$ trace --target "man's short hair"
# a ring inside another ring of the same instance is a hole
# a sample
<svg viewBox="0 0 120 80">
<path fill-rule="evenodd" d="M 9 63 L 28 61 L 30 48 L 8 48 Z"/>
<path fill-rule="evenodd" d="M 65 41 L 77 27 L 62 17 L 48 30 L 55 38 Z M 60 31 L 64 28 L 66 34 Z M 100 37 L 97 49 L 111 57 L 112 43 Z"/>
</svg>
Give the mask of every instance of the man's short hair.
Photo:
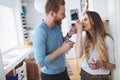
<svg viewBox="0 0 120 80">
<path fill-rule="evenodd" d="M 47 0 L 47 1 L 45 5 L 45 11 L 47 15 L 51 10 L 55 12 L 56 14 L 58 12 L 59 8 L 61 5 L 65 5 L 65 1 L 63 0 Z"/>
</svg>

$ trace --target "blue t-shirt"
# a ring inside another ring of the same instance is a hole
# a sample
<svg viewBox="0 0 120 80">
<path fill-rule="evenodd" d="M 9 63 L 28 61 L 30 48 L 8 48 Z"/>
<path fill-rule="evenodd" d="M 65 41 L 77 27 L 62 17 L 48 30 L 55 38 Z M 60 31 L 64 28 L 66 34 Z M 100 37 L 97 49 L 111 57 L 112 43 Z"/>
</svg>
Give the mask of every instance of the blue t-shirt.
<svg viewBox="0 0 120 80">
<path fill-rule="evenodd" d="M 50 57 L 49 53 L 50 54 L 60 47 L 61 45 L 62 47 L 63 41 L 63 37 L 61 29 L 61 26 L 55 25 L 53 29 L 52 27 L 52 29 L 47 26 L 43 21 L 38 27 L 36 27 L 32 38 L 33 42 L 33 45 L 35 57 L 37 63 L 41 68 L 42 72 L 48 74 L 57 74 L 63 72 L 65 69 L 65 54 L 63 54 L 56 59 L 55 61 L 51 62 L 50 61 Z"/>
</svg>

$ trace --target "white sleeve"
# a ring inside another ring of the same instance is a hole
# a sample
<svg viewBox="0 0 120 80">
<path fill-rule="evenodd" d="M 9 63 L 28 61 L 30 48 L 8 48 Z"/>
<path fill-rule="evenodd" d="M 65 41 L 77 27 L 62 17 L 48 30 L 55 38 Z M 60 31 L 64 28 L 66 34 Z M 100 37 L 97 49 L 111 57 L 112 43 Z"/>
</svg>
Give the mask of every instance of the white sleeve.
<svg viewBox="0 0 120 80">
<path fill-rule="evenodd" d="M 109 63 L 111 63 L 115 64 L 115 48 L 113 39 L 108 36 L 106 38 L 106 44 L 108 48 L 108 53 L 109 59 Z"/>
</svg>

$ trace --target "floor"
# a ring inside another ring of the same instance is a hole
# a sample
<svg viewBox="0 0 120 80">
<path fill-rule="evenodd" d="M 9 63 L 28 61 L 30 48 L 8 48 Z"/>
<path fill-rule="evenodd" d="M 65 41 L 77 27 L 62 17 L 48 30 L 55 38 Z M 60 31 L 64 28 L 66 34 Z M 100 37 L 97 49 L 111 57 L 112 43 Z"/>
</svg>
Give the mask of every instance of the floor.
<svg viewBox="0 0 120 80">
<path fill-rule="evenodd" d="M 73 73 L 74 74 L 70 76 L 70 79 L 73 80 L 80 80 L 80 74 L 79 76 L 80 71 L 80 67 L 82 63 L 82 60 L 80 59 L 71 58 L 69 59 L 68 57 L 67 61 L 70 65 L 71 69 Z"/>
</svg>

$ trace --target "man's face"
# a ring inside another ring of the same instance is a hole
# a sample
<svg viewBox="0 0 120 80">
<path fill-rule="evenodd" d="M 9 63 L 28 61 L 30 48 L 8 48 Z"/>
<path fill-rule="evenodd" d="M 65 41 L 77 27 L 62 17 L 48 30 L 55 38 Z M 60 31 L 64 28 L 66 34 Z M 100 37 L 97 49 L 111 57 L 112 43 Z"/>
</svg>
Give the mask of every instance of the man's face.
<svg viewBox="0 0 120 80">
<path fill-rule="evenodd" d="M 65 6 L 61 5 L 58 12 L 56 14 L 54 18 L 54 23 L 57 25 L 61 25 L 62 23 L 62 18 L 63 20 L 66 16 L 65 15 Z"/>
</svg>

